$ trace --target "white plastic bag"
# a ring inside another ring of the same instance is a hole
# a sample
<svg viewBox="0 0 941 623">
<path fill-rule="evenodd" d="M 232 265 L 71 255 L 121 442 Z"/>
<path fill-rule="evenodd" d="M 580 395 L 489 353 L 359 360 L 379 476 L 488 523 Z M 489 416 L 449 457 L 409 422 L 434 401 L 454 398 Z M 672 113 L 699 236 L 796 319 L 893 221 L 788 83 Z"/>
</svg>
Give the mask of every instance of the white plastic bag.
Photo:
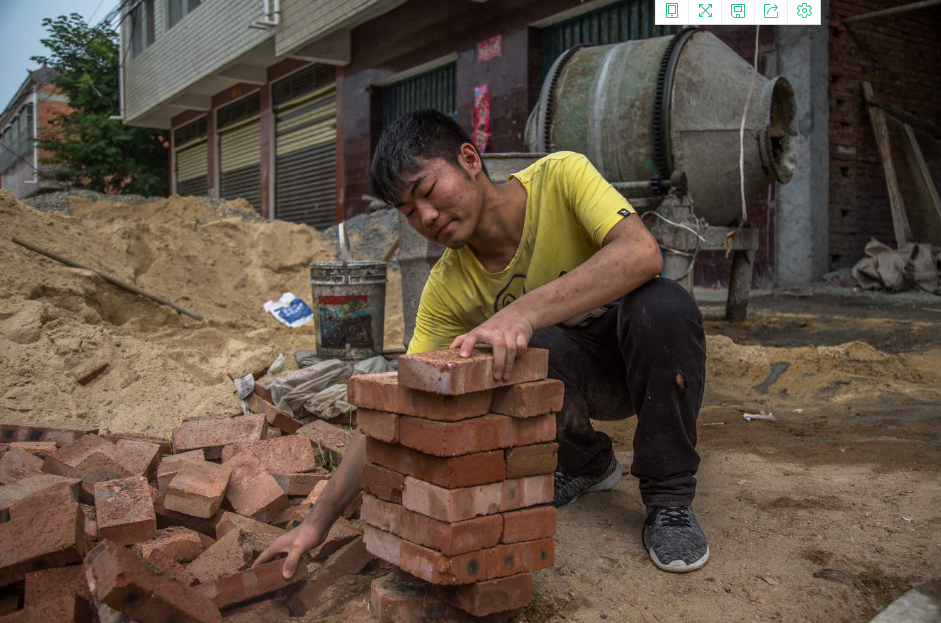
<svg viewBox="0 0 941 623">
<path fill-rule="evenodd" d="M 280 323 L 292 328 L 305 325 L 313 320 L 313 313 L 310 307 L 301 299 L 297 297 L 291 292 L 287 292 L 282 295 L 278 301 L 267 301 L 264 305 L 264 309 L 275 317 Z"/>
</svg>

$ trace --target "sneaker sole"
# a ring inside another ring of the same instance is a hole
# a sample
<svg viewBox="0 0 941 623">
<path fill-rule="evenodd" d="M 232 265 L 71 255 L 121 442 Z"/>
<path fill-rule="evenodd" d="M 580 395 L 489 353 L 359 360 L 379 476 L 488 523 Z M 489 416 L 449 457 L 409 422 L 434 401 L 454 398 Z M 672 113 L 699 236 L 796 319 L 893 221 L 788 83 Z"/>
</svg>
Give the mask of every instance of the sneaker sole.
<svg viewBox="0 0 941 623">
<path fill-rule="evenodd" d="M 695 562 L 687 564 L 682 561 L 674 561 L 666 565 L 660 561 L 653 549 L 649 549 L 649 555 L 655 566 L 664 571 L 674 573 L 685 573 L 695 571 L 702 568 L 706 563 L 710 556 L 710 551 L 707 545 L 705 555 Z"/>
<path fill-rule="evenodd" d="M 569 502 L 564 505 L 571 505 L 580 497 L 586 493 L 606 491 L 614 488 L 623 476 L 623 469 L 619 461 L 615 458 L 616 464 L 614 471 L 606 478 L 590 488 L 578 494 Z"/>
</svg>

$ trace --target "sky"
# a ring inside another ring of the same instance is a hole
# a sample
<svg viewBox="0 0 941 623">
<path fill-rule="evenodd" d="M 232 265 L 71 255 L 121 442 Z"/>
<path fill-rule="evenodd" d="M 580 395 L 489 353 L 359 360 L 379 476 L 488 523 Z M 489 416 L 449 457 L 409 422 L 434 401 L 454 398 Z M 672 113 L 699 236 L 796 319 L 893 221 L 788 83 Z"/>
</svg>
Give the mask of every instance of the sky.
<svg viewBox="0 0 941 623">
<path fill-rule="evenodd" d="M 48 50 L 40 43 L 40 39 L 44 38 L 49 34 L 42 25 L 43 18 L 69 14 L 73 12 L 79 13 L 88 21 L 98 22 L 113 8 L 118 4 L 117 0 L 0 0 L 0 112 L 4 109 L 28 75 L 27 70 L 34 70 L 40 66 L 30 60 L 30 56 L 48 54 Z"/>
</svg>

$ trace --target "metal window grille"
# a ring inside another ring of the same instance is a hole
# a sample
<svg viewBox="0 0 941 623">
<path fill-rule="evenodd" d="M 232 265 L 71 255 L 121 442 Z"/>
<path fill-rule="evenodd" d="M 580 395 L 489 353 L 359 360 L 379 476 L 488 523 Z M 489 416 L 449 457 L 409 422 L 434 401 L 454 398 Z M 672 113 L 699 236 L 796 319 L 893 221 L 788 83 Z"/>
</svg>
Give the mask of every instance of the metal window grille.
<svg viewBox="0 0 941 623">
<path fill-rule="evenodd" d="M 384 128 L 406 113 L 424 109 L 435 109 L 457 119 L 456 100 L 456 63 L 451 63 L 382 88 L 382 119 Z"/>
<path fill-rule="evenodd" d="M 202 118 L 174 130 L 174 144 L 178 147 L 186 144 L 192 141 L 207 136 L 207 116 Z"/>
<path fill-rule="evenodd" d="M 217 117 L 218 128 L 221 129 L 256 115 L 260 113 L 260 90 L 218 110 Z"/>
<path fill-rule="evenodd" d="M 287 77 L 277 82 L 272 85 L 272 99 L 275 106 L 314 90 L 332 83 L 336 82 L 336 68 L 330 65 L 314 64 Z"/>
<path fill-rule="evenodd" d="M 177 23 L 185 17 L 197 7 L 201 4 L 200 0 L 167 0 L 168 18 L 168 28 L 172 28 Z"/>
<path fill-rule="evenodd" d="M 680 26 L 656 26 L 655 21 L 655 0 L 624 0 L 552 25 L 542 29 L 542 75 L 544 79 L 552 63 L 566 50 L 577 45 L 587 44 L 604 45 L 673 34 L 680 30 Z"/>
</svg>

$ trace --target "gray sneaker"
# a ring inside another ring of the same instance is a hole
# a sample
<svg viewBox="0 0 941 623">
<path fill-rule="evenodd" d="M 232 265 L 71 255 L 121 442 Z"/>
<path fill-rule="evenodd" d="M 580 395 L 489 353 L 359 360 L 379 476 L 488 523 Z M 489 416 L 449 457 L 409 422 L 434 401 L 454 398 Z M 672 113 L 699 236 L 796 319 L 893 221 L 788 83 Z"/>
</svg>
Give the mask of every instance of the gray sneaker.
<svg viewBox="0 0 941 623">
<path fill-rule="evenodd" d="M 649 545 L 645 539 L 644 544 L 654 564 L 663 571 L 681 573 L 695 571 L 704 566 L 709 559 L 710 553 L 706 539 L 690 506 L 673 506 L 669 507 L 649 507 L 644 529 L 650 528 Z"/>
<path fill-rule="evenodd" d="M 554 472 L 554 493 L 553 506 L 560 507 L 574 503 L 583 493 L 611 490 L 618 483 L 622 476 L 623 470 L 616 458 L 612 454 L 612 459 L 606 472 L 602 476 L 594 478 L 575 477 L 569 476 L 560 471 Z"/>
</svg>

